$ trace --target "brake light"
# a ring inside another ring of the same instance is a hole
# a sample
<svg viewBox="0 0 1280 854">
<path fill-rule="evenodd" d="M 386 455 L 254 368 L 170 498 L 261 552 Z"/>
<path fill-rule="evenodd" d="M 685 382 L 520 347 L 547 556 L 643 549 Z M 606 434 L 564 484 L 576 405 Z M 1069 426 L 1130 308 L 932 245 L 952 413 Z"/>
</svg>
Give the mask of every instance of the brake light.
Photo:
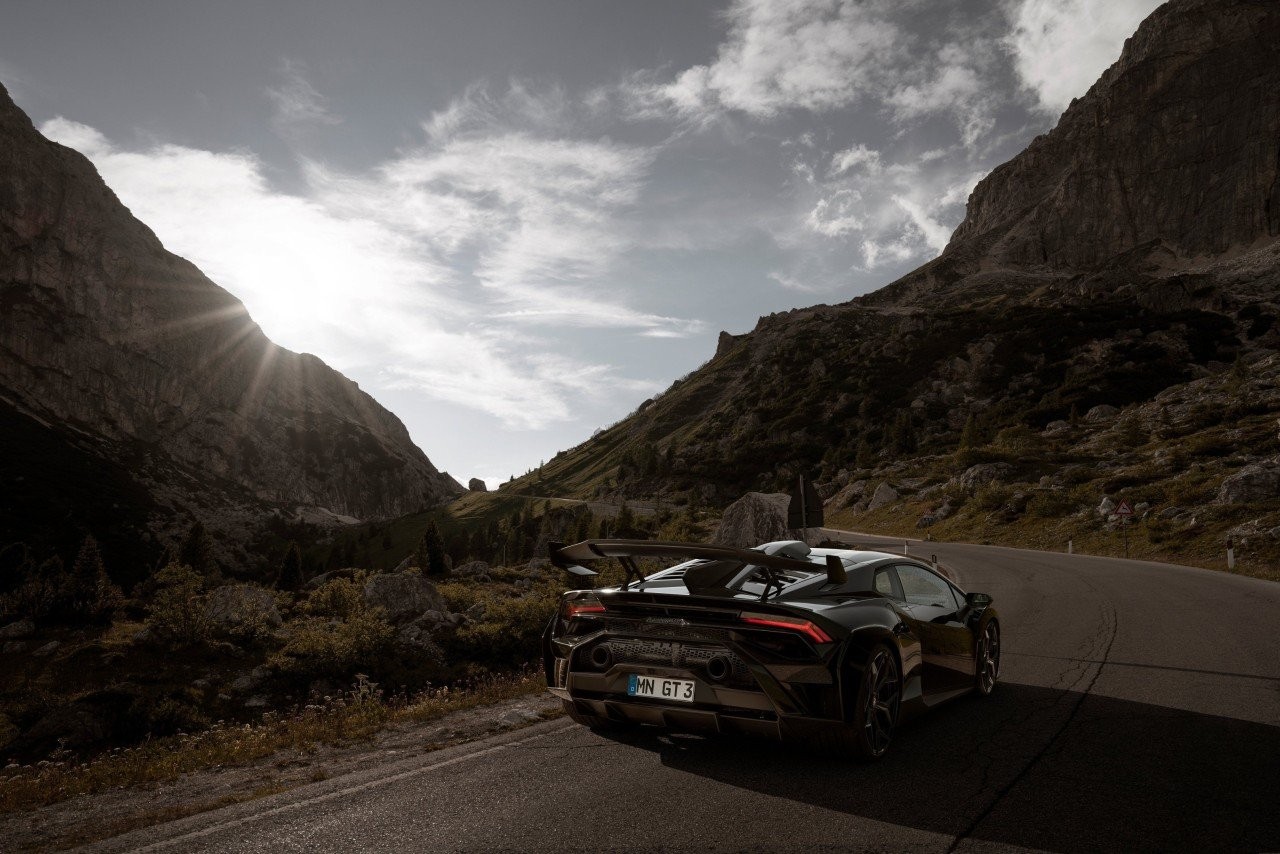
<svg viewBox="0 0 1280 854">
<path fill-rule="evenodd" d="M 805 635 L 817 643 L 829 643 L 833 640 L 822 628 L 811 622 L 802 618 L 768 614 L 744 612 L 739 615 L 743 622 L 753 625 L 771 628 L 778 628 L 796 631 Z"/>
<path fill-rule="evenodd" d="M 598 615 L 605 612 L 605 606 L 593 596 L 573 599 L 565 599 L 561 605 L 561 617 L 567 621 L 581 617 Z"/>
</svg>

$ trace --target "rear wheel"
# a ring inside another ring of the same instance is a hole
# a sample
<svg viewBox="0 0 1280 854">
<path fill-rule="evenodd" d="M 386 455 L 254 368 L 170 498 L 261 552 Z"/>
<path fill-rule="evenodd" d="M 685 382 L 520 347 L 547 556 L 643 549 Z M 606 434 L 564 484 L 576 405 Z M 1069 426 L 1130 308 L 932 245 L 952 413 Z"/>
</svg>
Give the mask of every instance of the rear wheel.
<svg viewBox="0 0 1280 854">
<path fill-rule="evenodd" d="M 976 666 L 975 683 L 978 693 L 983 696 L 991 695 L 998 680 L 1000 664 L 1000 631 L 998 622 L 992 619 L 984 627 L 978 641 L 976 651 Z"/>
<path fill-rule="evenodd" d="M 883 755 L 890 745 L 897 722 L 901 698 L 901 679 L 896 658 L 892 650 L 886 645 L 878 644 L 871 652 L 861 681 L 854 725 L 857 732 L 858 753 L 864 758 L 875 759 Z"/>
<path fill-rule="evenodd" d="M 804 735 L 803 742 L 810 750 L 827 754 L 836 754 L 864 761 L 878 759 L 885 754 L 891 742 L 897 722 L 901 698 L 901 678 L 895 653 L 887 645 L 877 644 L 868 654 L 867 663 L 861 674 L 851 673 L 849 678 L 858 680 L 858 688 L 850 723 L 846 725 L 833 725 Z"/>
</svg>

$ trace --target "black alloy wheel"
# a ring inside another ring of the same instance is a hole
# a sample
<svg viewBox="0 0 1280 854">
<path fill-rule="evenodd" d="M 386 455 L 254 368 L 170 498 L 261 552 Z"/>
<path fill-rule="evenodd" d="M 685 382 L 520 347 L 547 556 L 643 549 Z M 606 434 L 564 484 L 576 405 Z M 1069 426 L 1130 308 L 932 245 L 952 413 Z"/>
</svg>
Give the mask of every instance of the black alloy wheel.
<svg viewBox="0 0 1280 854">
<path fill-rule="evenodd" d="M 998 680 L 1000 663 L 1000 631 L 998 622 L 992 620 L 986 624 L 978 641 L 976 657 L 977 661 L 976 684 L 979 693 L 984 696 L 991 694 Z"/>
<path fill-rule="evenodd" d="M 897 721 L 901 697 L 901 682 L 896 659 L 892 651 L 886 646 L 878 645 L 872 650 L 863 678 L 860 715 L 862 751 L 867 758 L 878 758 L 884 754 L 890 745 Z"/>
</svg>

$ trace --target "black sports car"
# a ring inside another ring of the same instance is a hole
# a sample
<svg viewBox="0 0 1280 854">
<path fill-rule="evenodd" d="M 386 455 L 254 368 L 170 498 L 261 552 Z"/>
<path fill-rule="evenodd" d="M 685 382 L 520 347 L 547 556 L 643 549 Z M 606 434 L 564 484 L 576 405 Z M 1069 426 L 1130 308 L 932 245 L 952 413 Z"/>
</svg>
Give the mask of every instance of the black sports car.
<svg viewBox="0 0 1280 854">
<path fill-rule="evenodd" d="M 599 730 L 650 724 L 678 730 L 764 734 L 862 758 L 878 758 L 886 752 L 900 718 L 969 691 L 990 694 L 1000 673 L 1000 626 L 990 595 L 966 593 L 922 561 L 880 552 L 812 547 L 797 541 L 771 542 L 753 549 L 631 540 L 589 540 L 570 546 L 551 543 L 551 562 L 581 580 L 597 574 L 581 564 L 608 558 L 620 560 L 627 577 L 622 586 L 566 592 L 544 634 L 543 653 L 547 683 L 573 720 Z M 634 559 L 649 556 L 691 559 L 643 578 Z"/>
</svg>

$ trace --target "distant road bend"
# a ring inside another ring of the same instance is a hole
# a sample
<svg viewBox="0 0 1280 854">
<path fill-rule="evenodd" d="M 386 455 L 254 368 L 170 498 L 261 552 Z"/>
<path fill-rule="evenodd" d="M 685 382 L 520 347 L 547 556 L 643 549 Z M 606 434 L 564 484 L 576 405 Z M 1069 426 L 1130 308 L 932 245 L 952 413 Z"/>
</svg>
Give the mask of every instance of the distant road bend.
<svg viewBox="0 0 1280 854">
<path fill-rule="evenodd" d="M 92 850 L 209 852 L 494 850 L 883 851 L 1121 850 L 1280 851 L 1280 584 L 1171 565 L 970 545 L 921 544 L 958 573 L 962 586 L 994 594 L 1006 628 L 1002 684 L 988 701 L 970 697 L 945 706 L 900 730 L 892 754 L 876 765 L 855 765 L 797 753 L 766 741 L 639 734 L 611 740 L 560 719 L 108 840 Z"/>
</svg>

